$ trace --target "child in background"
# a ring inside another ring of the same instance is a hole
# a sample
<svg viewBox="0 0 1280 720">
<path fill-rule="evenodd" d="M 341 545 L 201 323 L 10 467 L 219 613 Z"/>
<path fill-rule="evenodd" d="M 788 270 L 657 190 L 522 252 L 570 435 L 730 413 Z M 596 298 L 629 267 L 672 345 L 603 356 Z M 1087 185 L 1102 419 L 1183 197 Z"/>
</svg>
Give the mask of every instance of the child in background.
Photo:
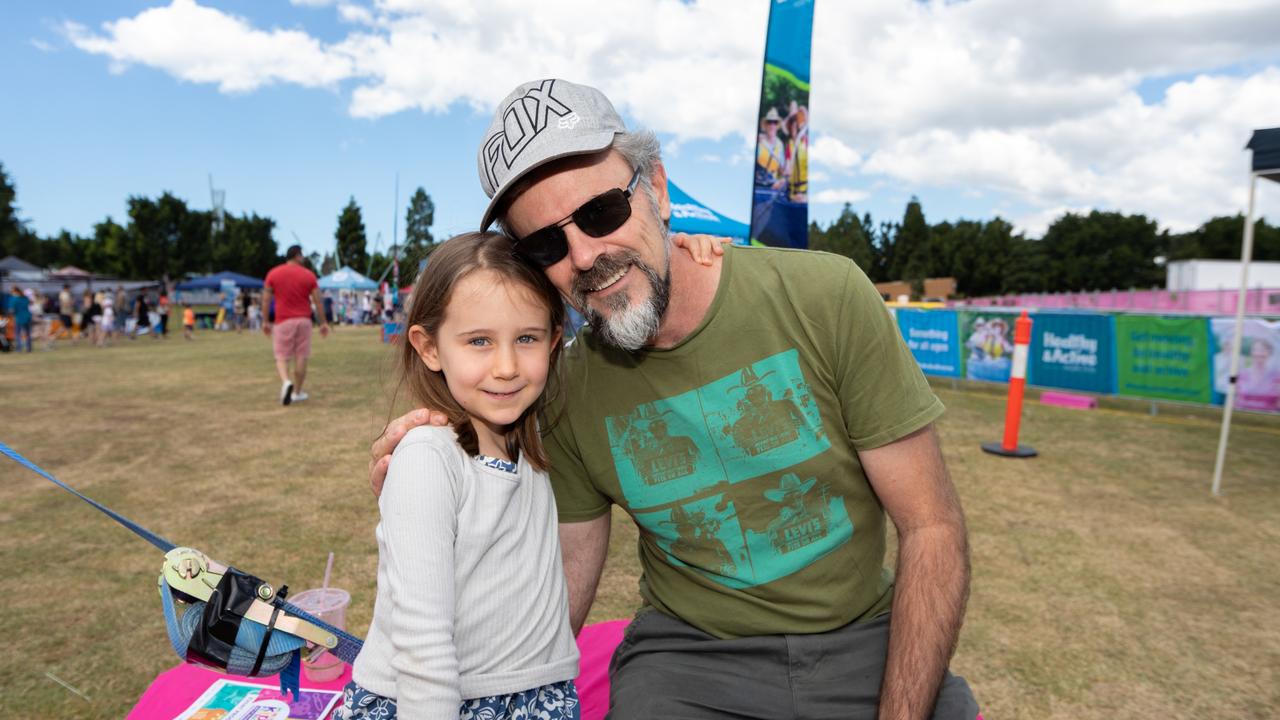
<svg viewBox="0 0 1280 720">
<path fill-rule="evenodd" d="M 187 340 L 192 340 L 195 323 L 195 314 L 189 303 L 183 302 L 183 315 L 184 337 Z"/>
</svg>

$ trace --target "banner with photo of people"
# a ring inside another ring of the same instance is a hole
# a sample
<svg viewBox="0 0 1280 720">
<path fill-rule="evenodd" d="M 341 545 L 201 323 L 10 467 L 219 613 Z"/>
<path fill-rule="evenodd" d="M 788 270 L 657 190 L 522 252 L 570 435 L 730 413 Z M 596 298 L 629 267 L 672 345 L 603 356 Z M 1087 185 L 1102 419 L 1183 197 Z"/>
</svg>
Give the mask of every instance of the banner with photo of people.
<svg viewBox="0 0 1280 720">
<path fill-rule="evenodd" d="M 806 248 L 808 231 L 808 175 L 810 60 L 814 0 L 775 0 L 770 7 L 758 120 L 751 227 L 751 243 L 782 247 Z"/>
<path fill-rule="evenodd" d="M 962 361 L 962 378 L 995 382 L 1008 382 L 1012 368 L 1013 342 L 1013 325 L 1017 315 L 1005 312 L 960 312 L 959 317 L 959 334 L 963 341 L 963 346 L 960 350 Z"/>
<path fill-rule="evenodd" d="M 1259 319 L 1244 319 L 1242 339 L 1237 375 L 1235 407 L 1240 409 L 1273 412 L 1280 412 L 1280 321 L 1270 321 Z M 1213 337 L 1213 402 L 1220 405 L 1224 402 L 1230 379 L 1230 352 L 1237 320 L 1233 318 L 1213 318 L 1210 324 Z"/>
</svg>

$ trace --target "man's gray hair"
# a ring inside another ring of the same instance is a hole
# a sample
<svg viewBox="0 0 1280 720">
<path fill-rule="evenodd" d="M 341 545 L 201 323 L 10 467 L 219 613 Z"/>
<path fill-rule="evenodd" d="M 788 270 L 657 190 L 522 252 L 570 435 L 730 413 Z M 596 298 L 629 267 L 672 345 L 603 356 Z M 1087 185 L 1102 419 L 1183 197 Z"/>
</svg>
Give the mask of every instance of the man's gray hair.
<svg viewBox="0 0 1280 720">
<path fill-rule="evenodd" d="M 616 133 L 609 149 L 621 154 L 633 170 L 640 170 L 640 176 L 636 183 L 648 200 L 653 212 L 658 213 L 657 197 L 651 182 L 654 166 L 661 161 L 660 141 L 652 130 L 642 129 L 634 132 Z M 501 231 L 508 236 L 516 237 L 507 222 L 506 214 L 510 207 L 512 200 L 528 189 L 531 183 L 531 179 L 527 176 L 516 183 L 506 194 L 507 200 L 495 220 Z"/>
</svg>

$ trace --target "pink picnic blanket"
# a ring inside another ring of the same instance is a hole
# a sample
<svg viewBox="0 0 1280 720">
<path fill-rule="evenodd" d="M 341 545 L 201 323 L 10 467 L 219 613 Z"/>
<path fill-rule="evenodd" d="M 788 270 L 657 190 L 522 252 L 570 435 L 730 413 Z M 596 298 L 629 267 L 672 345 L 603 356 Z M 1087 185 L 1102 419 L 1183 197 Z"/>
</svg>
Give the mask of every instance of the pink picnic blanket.
<svg viewBox="0 0 1280 720">
<path fill-rule="evenodd" d="M 166 671 L 157 676 L 127 717 L 127 720 L 171 720 L 189 707 L 210 685 L 221 678 L 278 686 L 278 676 L 254 679 L 226 675 L 195 665 L 183 664 Z M 587 626 L 582 630 L 577 639 L 581 655 L 579 675 L 576 684 L 581 702 L 581 720 L 602 720 L 608 710 L 609 698 L 608 666 L 614 650 L 621 640 L 627 620 L 617 620 Z M 303 688 L 334 690 L 340 690 L 352 679 L 349 665 L 342 676 L 329 682 L 315 683 L 308 681 L 304 672 L 301 684 Z"/>
</svg>

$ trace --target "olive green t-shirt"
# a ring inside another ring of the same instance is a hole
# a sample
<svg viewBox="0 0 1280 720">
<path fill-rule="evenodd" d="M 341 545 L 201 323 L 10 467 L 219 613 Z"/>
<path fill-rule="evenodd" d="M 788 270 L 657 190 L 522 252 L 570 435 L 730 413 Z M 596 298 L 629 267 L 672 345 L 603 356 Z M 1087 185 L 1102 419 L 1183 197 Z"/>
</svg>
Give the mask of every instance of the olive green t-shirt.
<svg viewBox="0 0 1280 720">
<path fill-rule="evenodd" d="M 892 596 L 892 575 L 884 569 L 885 515 L 863 472 L 856 452 L 885 445 L 930 423 L 943 412 L 875 288 L 853 262 L 839 256 L 807 251 L 736 247 L 725 253 L 719 288 L 703 322 L 674 348 L 629 353 L 606 347 L 588 330 L 566 349 L 561 368 L 563 409 L 552 413 L 547 444 L 560 522 L 595 520 L 616 503 L 629 513 L 639 527 L 640 591 L 645 603 L 720 638 L 766 634 L 822 632 L 887 612 Z"/>
</svg>

